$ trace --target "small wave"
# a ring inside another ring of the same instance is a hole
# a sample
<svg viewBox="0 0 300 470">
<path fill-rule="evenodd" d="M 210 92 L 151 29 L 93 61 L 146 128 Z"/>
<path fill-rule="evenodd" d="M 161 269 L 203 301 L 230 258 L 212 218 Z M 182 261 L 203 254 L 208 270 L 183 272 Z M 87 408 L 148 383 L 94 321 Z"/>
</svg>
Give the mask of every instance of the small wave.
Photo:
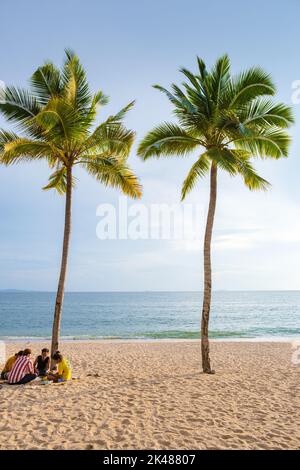
<svg viewBox="0 0 300 470">
<path fill-rule="evenodd" d="M 61 341 L 73 341 L 114 340 L 139 340 L 182 339 L 200 339 L 200 330 L 164 330 L 162 331 L 154 331 L 138 332 L 116 335 L 100 335 L 94 334 L 76 335 L 65 335 L 61 336 Z M 300 334 L 300 329 L 280 328 L 276 329 L 270 328 L 263 328 L 261 329 L 249 329 L 245 331 L 213 330 L 209 332 L 209 337 L 212 339 L 228 339 L 233 338 L 250 339 L 248 340 L 256 339 L 258 340 L 276 338 L 294 338 Z M 11 336 L 0 336 L 0 340 L 14 342 L 38 342 L 49 341 L 51 340 L 51 336 L 18 335 L 13 335 Z"/>
<path fill-rule="evenodd" d="M 200 331 L 172 330 L 163 330 L 165 331 L 154 332 L 156 331 L 142 333 L 128 336 L 125 337 L 128 339 L 200 339 Z M 238 338 L 239 337 L 243 338 L 252 337 L 244 332 L 240 331 L 211 331 L 209 335 L 210 338 L 221 338 L 234 337 Z"/>
</svg>

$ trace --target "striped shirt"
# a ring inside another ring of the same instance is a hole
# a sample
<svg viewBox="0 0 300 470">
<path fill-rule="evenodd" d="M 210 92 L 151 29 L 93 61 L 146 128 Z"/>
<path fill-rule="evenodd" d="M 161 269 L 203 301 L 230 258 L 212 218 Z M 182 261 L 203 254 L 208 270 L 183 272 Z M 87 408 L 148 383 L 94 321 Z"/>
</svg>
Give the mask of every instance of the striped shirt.
<svg viewBox="0 0 300 470">
<path fill-rule="evenodd" d="M 8 376 L 8 381 L 10 384 L 14 384 L 20 382 L 18 381 L 22 380 L 25 375 L 34 373 L 34 369 L 32 361 L 28 356 L 20 356 L 16 361 L 13 366 L 13 367 Z"/>
</svg>

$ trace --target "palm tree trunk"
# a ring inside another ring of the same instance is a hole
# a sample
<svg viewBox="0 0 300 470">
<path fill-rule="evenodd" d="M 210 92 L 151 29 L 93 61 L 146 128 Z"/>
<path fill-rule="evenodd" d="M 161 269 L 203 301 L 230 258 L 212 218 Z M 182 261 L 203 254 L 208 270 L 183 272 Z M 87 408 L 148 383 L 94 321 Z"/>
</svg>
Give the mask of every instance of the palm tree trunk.
<svg viewBox="0 0 300 470">
<path fill-rule="evenodd" d="M 63 246 L 61 264 L 60 274 L 56 298 L 55 308 L 52 332 L 51 357 L 58 349 L 62 308 L 64 296 L 65 282 L 67 267 L 68 255 L 70 238 L 71 226 L 71 216 L 72 194 L 72 167 L 68 165 L 67 170 L 67 184 L 66 191 L 65 214 L 65 222 L 64 231 Z"/>
<path fill-rule="evenodd" d="M 210 178 L 210 197 L 206 228 L 204 242 L 204 292 L 201 327 L 201 341 L 202 363 L 203 373 L 214 373 L 210 364 L 209 345 L 208 332 L 211 301 L 212 275 L 211 274 L 211 242 L 217 194 L 217 166 L 212 162 Z"/>
</svg>

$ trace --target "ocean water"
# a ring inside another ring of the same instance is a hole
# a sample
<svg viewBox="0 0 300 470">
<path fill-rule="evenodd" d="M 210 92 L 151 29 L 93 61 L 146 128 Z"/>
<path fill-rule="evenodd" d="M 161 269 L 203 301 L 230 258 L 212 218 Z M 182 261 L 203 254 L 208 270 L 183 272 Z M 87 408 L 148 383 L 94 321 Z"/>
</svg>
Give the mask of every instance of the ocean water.
<svg viewBox="0 0 300 470">
<path fill-rule="evenodd" d="M 131 339 L 199 338 L 202 293 L 190 292 L 144 292 L 134 293 L 108 292 L 106 293 L 66 293 L 63 312 L 61 333 L 63 338 L 76 339 L 116 338 Z M 210 337 L 215 338 L 263 338 L 300 337 L 300 291 L 218 291 L 213 294 L 210 328 Z M 0 292 L 0 339 L 19 338 L 49 338 L 51 331 L 55 294 L 46 292 Z"/>
</svg>

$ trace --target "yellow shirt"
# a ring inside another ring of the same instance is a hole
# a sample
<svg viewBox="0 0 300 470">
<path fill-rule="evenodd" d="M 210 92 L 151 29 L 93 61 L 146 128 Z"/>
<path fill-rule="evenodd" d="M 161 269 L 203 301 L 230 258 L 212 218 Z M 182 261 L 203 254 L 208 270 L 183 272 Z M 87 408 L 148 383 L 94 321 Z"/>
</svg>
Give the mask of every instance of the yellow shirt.
<svg viewBox="0 0 300 470">
<path fill-rule="evenodd" d="M 68 360 L 63 358 L 61 362 L 58 363 L 58 374 L 65 380 L 70 380 L 72 375 L 72 371 L 69 363 Z"/>
<path fill-rule="evenodd" d="M 7 361 L 2 372 L 5 373 L 10 372 L 15 362 L 16 362 L 17 356 L 13 355 L 15 356 L 10 357 Z"/>
</svg>

